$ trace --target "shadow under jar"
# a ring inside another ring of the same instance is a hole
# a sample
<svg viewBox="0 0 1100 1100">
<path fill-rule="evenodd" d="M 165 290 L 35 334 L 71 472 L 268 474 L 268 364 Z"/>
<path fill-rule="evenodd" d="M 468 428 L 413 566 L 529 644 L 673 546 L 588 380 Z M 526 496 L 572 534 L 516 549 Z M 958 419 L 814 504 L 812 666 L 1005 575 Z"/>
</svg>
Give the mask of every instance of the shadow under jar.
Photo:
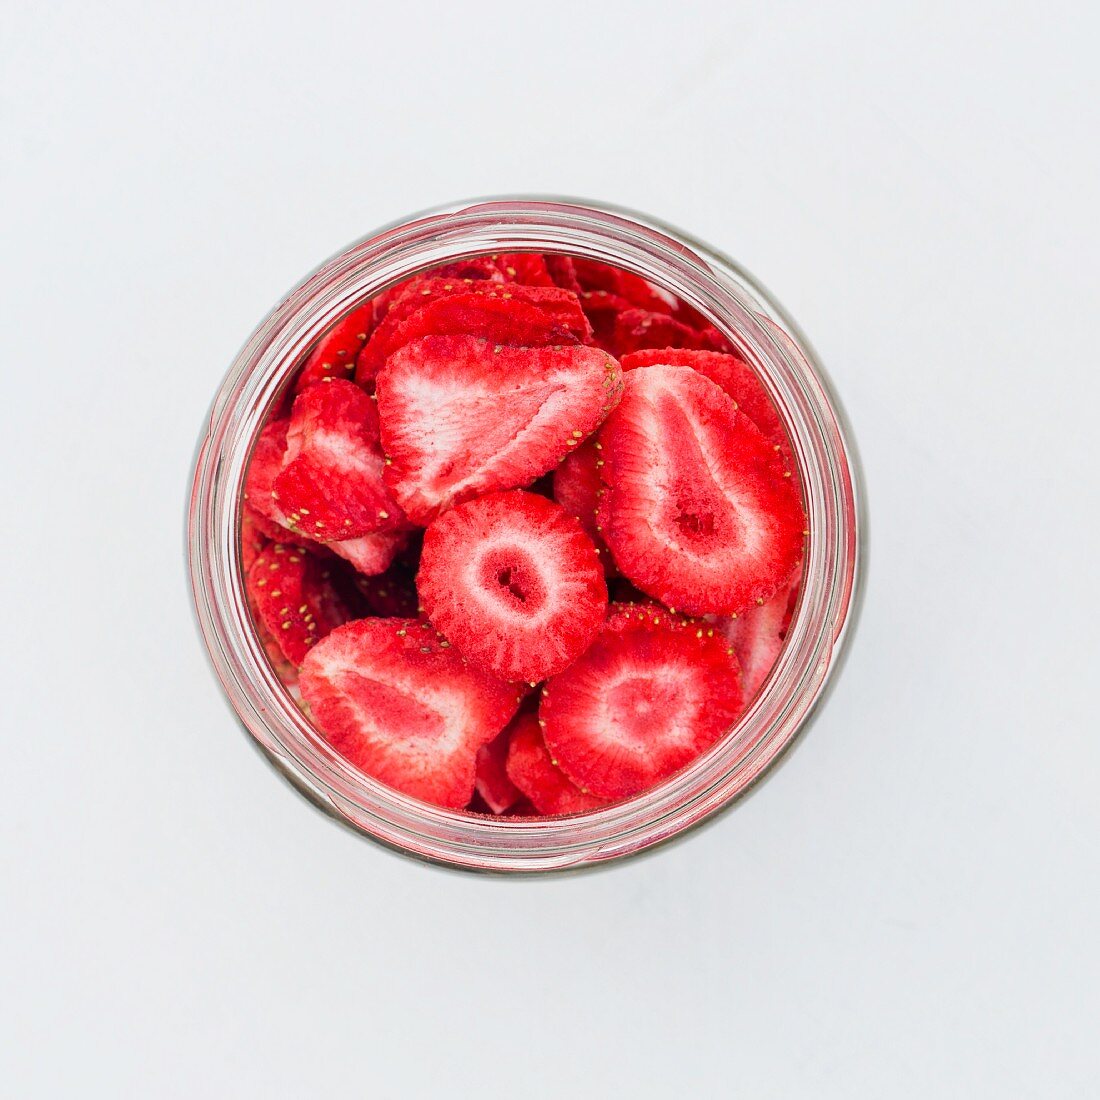
<svg viewBox="0 0 1100 1100">
<path fill-rule="evenodd" d="M 349 826 L 408 855 L 474 871 L 529 872 L 577 868 L 632 854 L 677 836 L 742 796 L 774 764 L 808 719 L 838 664 L 854 615 L 861 524 L 853 459 L 835 399 L 804 338 L 767 293 L 734 263 L 705 244 L 637 213 L 572 201 L 500 199 L 459 204 L 429 212 L 379 231 L 337 254 L 299 285 L 264 319 L 234 361 L 213 403 L 210 422 L 198 449 L 190 502 L 188 542 L 190 575 L 199 626 L 214 669 L 235 713 L 275 765 L 314 803 Z M 730 731 L 686 768 L 638 796 L 595 811 L 562 818 L 489 817 L 431 806 L 371 779 L 337 754 L 315 730 L 275 674 L 253 623 L 241 572 L 240 529 L 244 476 L 259 432 L 312 346 L 335 321 L 385 288 L 422 270 L 482 254 L 525 252 L 561 253 L 597 260 L 639 274 L 699 311 L 754 369 L 781 416 L 798 471 L 808 525 L 800 595 L 779 657 L 763 687 Z"/>
</svg>

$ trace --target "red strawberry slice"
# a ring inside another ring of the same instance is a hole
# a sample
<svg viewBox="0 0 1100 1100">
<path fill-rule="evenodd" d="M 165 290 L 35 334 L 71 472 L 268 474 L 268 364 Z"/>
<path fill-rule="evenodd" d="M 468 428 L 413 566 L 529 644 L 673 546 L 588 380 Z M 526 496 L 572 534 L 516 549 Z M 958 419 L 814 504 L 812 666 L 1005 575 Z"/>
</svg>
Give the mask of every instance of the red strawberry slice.
<svg viewBox="0 0 1100 1100">
<path fill-rule="evenodd" d="M 757 426 L 768 440 L 789 455 L 789 442 L 778 413 L 763 384 L 751 366 L 737 354 L 691 349 L 664 348 L 642 350 L 625 355 L 620 362 L 624 372 L 643 366 L 664 364 L 690 367 L 715 382 Z"/>
<path fill-rule="evenodd" d="M 267 537 L 279 538 L 279 531 L 285 528 L 285 517 L 274 498 L 273 492 L 275 480 L 282 468 L 286 447 L 286 438 L 289 418 L 277 418 L 266 424 L 257 438 L 244 482 L 244 504 L 252 510 L 254 520 Z"/>
<path fill-rule="evenodd" d="M 539 712 L 547 747 L 566 776 L 583 789 L 607 800 L 636 795 L 690 763 L 731 728 L 744 707 L 737 662 L 725 640 L 709 624 L 676 619 L 663 609 L 652 606 L 614 607 L 600 636 L 577 662 L 545 685 Z"/>
<path fill-rule="evenodd" d="M 243 513 L 258 530 L 269 538 L 284 542 L 294 542 L 321 556 L 330 550 L 352 562 L 361 574 L 371 575 L 385 571 L 406 542 L 406 536 L 400 532 L 378 531 L 358 539 L 330 542 L 324 546 L 287 525 L 288 521 L 273 493 L 274 482 L 286 459 L 288 418 L 271 421 L 260 434 L 245 481 L 245 499 Z"/>
<path fill-rule="evenodd" d="M 477 751 L 475 779 L 475 790 L 492 813 L 499 815 L 510 809 L 521 797 L 521 792 L 507 775 L 506 764 L 511 733 L 511 725 Z"/>
<path fill-rule="evenodd" d="M 499 265 L 493 256 L 476 256 L 450 262 L 422 273 L 425 278 L 454 278 L 501 282 L 504 278 Z"/>
<path fill-rule="evenodd" d="M 360 574 L 369 577 L 384 573 L 407 543 L 409 535 L 407 531 L 376 531 L 356 539 L 338 541 L 325 544 L 325 548 L 352 564 Z"/>
<path fill-rule="evenodd" d="M 553 473 L 553 497 L 568 514 L 576 517 L 596 548 L 606 575 L 613 576 L 618 573 L 609 550 L 602 536 L 598 514 L 598 507 L 605 490 L 600 473 L 603 462 L 598 444 L 594 439 L 589 439 L 566 457 Z"/>
<path fill-rule="evenodd" d="M 608 490 L 600 506 L 602 532 L 622 573 L 639 588 L 671 607 L 693 613 L 738 613 L 772 596 L 788 581 L 802 555 L 805 520 L 799 496 L 780 460 L 758 429 L 717 385 L 689 367 L 657 365 L 635 368 L 626 375 L 624 397 L 599 434 L 605 464 L 600 470 Z"/>
<path fill-rule="evenodd" d="M 476 753 L 505 727 L 520 704 L 516 688 L 470 668 L 426 623 L 415 620 L 366 618 L 341 626 L 310 651 L 300 670 L 301 691 L 317 729 L 333 748 L 366 774 L 408 795 L 448 808 L 461 809 L 469 803 L 474 790 Z"/>
<path fill-rule="evenodd" d="M 496 261 L 505 278 L 509 281 L 531 286 L 552 287 L 556 284 L 549 271 L 545 257 L 538 253 L 507 253 L 496 256 Z"/>
<path fill-rule="evenodd" d="M 383 476 L 411 520 L 425 524 L 450 505 L 489 491 L 523 487 L 554 467 L 596 428 L 619 399 L 622 377 L 617 362 L 601 350 L 585 347 L 510 348 L 471 336 L 431 336 L 412 342 L 391 355 L 376 382 L 383 448 L 390 459 Z"/>
<path fill-rule="evenodd" d="M 301 370 L 295 385 L 295 391 L 300 392 L 309 386 L 335 378 L 349 379 L 354 373 L 356 357 L 366 341 L 374 325 L 374 303 L 370 301 L 354 310 L 331 328 L 321 339 Z"/>
<path fill-rule="evenodd" d="M 289 527 L 321 542 L 359 538 L 377 531 L 397 531 L 408 523 L 381 479 L 384 460 L 379 442 L 377 413 L 373 399 L 349 381 L 335 380 L 325 385 L 309 387 L 294 401 L 282 471 L 275 478 L 273 496 Z"/>
<path fill-rule="evenodd" d="M 628 300 L 610 291 L 598 289 L 581 291 L 580 299 L 583 310 L 591 325 L 593 332 L 592 338 L 596 345 L 607 350 L 614 350 L 615 325 L 620 314 L 633 308 Z"/>
<path fill-rule="evenodd" d="M 269 542 L 269 538 L 252 518 L 253 510 L 246 505 L 242 511 L 240 535 L 241 539 L 240 551 L 242 571 L 247 574 L 258 555 L 265 549 Z"/>
<path fill-rule="evenodd" d="M 629 305 L 651 311 L 672 314 L 679 304 L 674 295 L 656 286 L 641 276 L 629 271 L 594 260 L 578 258 L 573 261 L 577 278 L 584 289 L 589 291 L 602 290 L 626 300 Z"/>
<path fill-rule="evenodd" d="M 754 698 L 768 677 L 782 650 L 798 596 L 799 576 L 797 572 L 792 581 L 764 604 L 755 606 L 734 617 L 719 620 L 718 625 L 723 637 L 733 648 L 742 671 L 742 680 L 746 703 Z"/>
<path fill-rule="evenodd" d="M 567 255 L 555 254 L 548 254 L 544 257 L 548 272 L 554 284 L 562 288 L 579 294 L 583 288 L 578 280 L 573 258 Z"/>
<path fill-rule="evenodd" d="M 632 308 L 618 313 L 615 318 L 611 346 L 614 352 L 620 356 L 650 348 L 686 348 L 728 351 L 728 344 L 716 329 L 710 327 L 700 331 L 672 318 L 665 313 Z"/>
<path fill-rule="evenodd" d="M 275 542 L 256 557 L 246 579 L 246 590 L 257 615 L 288 661 L 298 666 L 311 646 L 348 618 L 347 608 L 337 592 L 324 562 L 299 547 Z"/>
<path fill-rule="evenodd" d="M 525 346 L 564 345 L 578 342 L 578 338 L 540 307 L 500 293 L 470 293 L 434 299 L 398 324 L 381 332 L 371 352 L 382 361 L 399 348 L 415 339 L 432 335 L 476 335 L 500 344 Z"/>
<path fill-rule="evenodd" d="M 539 814 L 558 815 L 583 813 L 600 808 L 607 801 L 582 791 L 573 784 L 553 762 L 544 740 L 536 714 L 523 712 L 513 722 L 507 757 L 507 774 L 516 788 L 529 798 L 534 808 Z"/>
<path fill-rule="evenodd" d="M 472 663 L 505 679 L 535 682 L 564 669 L 580 655 L 600 630 L 607 604 L 606 586 L 596 549 L 575 518 L 567 515 L 556 503 L 531 492 L 493 493 L 459 505 L 432 522 L 425 534 L 417 586 L 427 617 Z"/>
<path fill-rule="evenodd" d="M 390 354 L 411 340 L 429 335 L 478 335 L 498 343 L 525 344 L 569 343 L 574 338 L 583 342 L 591 336 L 591 328 L 577 296 L 555 287 L 532 287 L 515 284 L 502 285 L 439 279 L 422 281 L 394 302 L 357 359 L 356 380 L 361 385 L 369 385 Z"/>
<path fill-rule="evenodd" d="M 277 677 L 283 685 L 294 694 L 295 698 L 301 698 L 297 690 L 298 678 L 298 671 L 296 666 L 287 660 L 279 644 L 260 618 L 255 618 L 254 625 L 266 655 Z"/>
<path fill-rule="evenodd" d="M 372 615 L 382 617 L 415 618 L 419 613 L 419 599 L 415 586 L 415 567 L 398 558 L 384 572 L 371 576 L 357 574 L 352 582 L 361 599 Z"/>
</svg>

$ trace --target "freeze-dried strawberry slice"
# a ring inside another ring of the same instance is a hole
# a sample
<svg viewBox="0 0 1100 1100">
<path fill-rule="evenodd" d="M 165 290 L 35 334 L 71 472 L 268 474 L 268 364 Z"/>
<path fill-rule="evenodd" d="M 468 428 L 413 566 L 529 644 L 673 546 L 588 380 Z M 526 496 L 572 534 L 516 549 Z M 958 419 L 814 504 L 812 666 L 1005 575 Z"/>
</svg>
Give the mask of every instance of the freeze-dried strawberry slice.
<svg viewBox="0 0 1100 1100">
<path fill-rule="evenodd" d="M 583 310 L 591 325 L 593 332 L 592 338 L 596 345 L 607 350 L 614 350 L 615 327 L 617 319 L 622 312 L 632 309 L 632 305 L 627 299 L 607 290 L 596 289 L 582 291 L 580 299 Z"/>
<path fill-rule="evenodd" d="M 539 713 L 547 748 L 564 773 L 577 785 L 604 799 L 616 799 L 636 795 L 682 768 L 715 743 L 732 726 L 744 707 L 738 667 L 726 641 L 707 624 L 685 623 L 653 605 L 613 608 L 602 633 L 582 657 L 544 686 Z"/>
<path fill-rule="evenodd" d="M 797 573 L 795 578 L 765 603 L 752 607 L 735 617 L 721 619 L 716 623 L 725 639 L 733 648 L 742 671 L 742 680 L 746 703 L 756 695 L 771 671 L 782 650 L 798 594 L 799 578 Z"/>
<path fill-rule="evenodd" d="M 384 573 L 407 543 L 409 535 L 407 531 L 376 531 L 355 539 L 336 541 L 324 544 L 325 548 L 352 564 L 358 572 L 368 577 Z"/>
<path fill-rule="evenodd" d="M 578 522 L 552 501 L 535 494 L 517 491 L 489 494 L 457 506 L 436 519 L 426 530 L 417 583 L 418 592 L 429 619 L 470 662 L 505 679 L 536 682 L 565 668 L 584 651 L 600 629 L 607 604 L 606 586 L 596 550 Z"/>
<path fill-rule="evenodd" d="M 247 574 L 258 555 L 265 549 L 269 542 L 269 538 L 255 522 L 252 517 L 251 510 L 246 506 L 242 513 L 240 529 L 241 540 L 240 551 L 242 571 Z"/>
<path fill-rule="evenodd" d="M 606 800 L 584 792 L 570 781 L 552 760 L 535 713 L 522 713 L 513 722 L 506 763 L 507 773 L 511 781 L 531 802 L 538 813 L 549 815 L 576 814 L 595 810 L 606 804 Z"/>
<path fill-rule="evenodd" d="M 378 531 L 396 531 L 408 523 L 381 478 L 384 461 L 379 442 L 377 413 L 373 399 L 349 381 L 335 380 L 325 385 L 309 387 L 294 400 L 282 470 L 274 480 L 273 498 L 291 528 L 321 542 L 356 539 Z"/>
<path fill-rule="evenodd" d="M 496 258 L 497 264 L 507 280 L 525 285 L 534 286 L 551 287 L 556 285 L 550 274 L 545 257 L 538 253 L 529 252 L 500 254 Z"/>
<path fill-rule="evenodd" d="M 424 272 L 424 277 L 447 278 L 457 278 L 501 282 L 504 277 L 499 265 L 492 256 L 476 256 L 450 262 Z"/>
<path fill-rule="evenodd" d="M 562 288 L 579 294 L 583 289 L 577 277 L 574 262 L 572 257 L 560 254 L 548 254 L 544 257 L 548 272 L 554 284 Z"/>
<path fill-rule="evenodd" d="M 370 576 L 357 574 L 352 582 L 357 593 L 371 614 L 380 617 L 392 617 L 407 618 L 416 617 L 419 612 L 419 599 L 415 586 L 415 568 L 398 557 L 384 572 Z"/>
<path fill-rule="evenodd" d="M 390 354 L 411 340 L 429 335 L 478 335 L 498 343 L 538 345 L 588 340 L 592 329 L 576 295 L 556 287 L 536 287 L 442 280 L 426 280 L 393 303 L 357 359 L 356 380 L 361 385 L 369 385 Z"/>
<path fill-rule="evenodd" d="M 670 293 L 656 286 L 635 273 L 590 259 L 576 258 L 573 263 L 577 278 L 584 290 L 603 290 L 626 300 L 629 305 L 651 311 L 672 314 L 678 306 L 678 300 Z"/>
<path fill-rule="evenodd" d="M 715 350 L 722 351 L 728 350 L 728 344 L 714 328 L 697 330 L 661 312 L 633 308 L 619 312 L 615 318 L 611 344 L 614 353 L 621 356 L 649 348 L 681 348 Z"/>
<path fill-rule="evenodd" d="M 383 476 L 411 520 L 425 524 L 446 507 L 481 493 L 523 487 L 550 470 L 597 427 L 619 399 L 622 374 L 616 361 L 601 350 L 585 347 L 508 348 L 473 336 L 431 336 L 412 342 L 391 355 L 376 380 L 382 444 L 391 462 Z"/>
<path fill-rule="evenodd" d="M 476 335 L 500 344 L 526 346 L 560 345 L 578 343 L 578 338 L 540 307 L 503 294 L 469 293 L 435 299 L 380 336 L 373 351 L 383 362 L 394 351 L 415 339 L 431 335 Z"/>
<path fill-rule="evenodd" d="M 660 364 L 686 366 L 709 378 L 734 400 L 740 410 L 752 420 L 768 440 L 789 454 L 789 443 L 778 413 L 762 383 L 750 365 L 737 354 L 678 348 L 643 349 L 623 356 L 621 363 L 624 372 L 640 367 Z"/>
<path fill-rule="evenodd" d="M 738 613 L 775 594 L 791 576 L 802 554 L 805 520 L 799 496 L 775 452 L 758 429 L 717 385 L 689 367 L 657 365 L 637 368 L 625 375 L 623 399 L 598 435 L 605 464 L 600 470 L 608 490 L 600 505 L 602 532 L 621 572 L 638 587 L 670 607 L 694 613 Z"/>
<path fill-rule="evenodd" d="M 465 808 L 474 792 L 476 753 L 505 727 L 520 704 L 517 688 L 471 668 L 439 638 L 429 624 L 412 619 L 367 619 L 344 624 L 311 650 L 299 671 L 303 699 L 309 704 L 314 725 L 335 750 L 368 775 L 411 796 L 449 808 Z"/>
<path fill-rule="evenodd" d="M 244 480 L 244 503 L 268 523 L 257 522 L 257 526 L 269 537 L 279 537 L 278 531 L 285 526 L 285 518 L 273 495 L 274 482 L 282 468 L 286 449 L 286 440 L 289 418 L 278 418 L 267 423 L 258 436 Z"/>
<path fill-rule="evenodd" d="M 354 310 L 331 328 L 321 339 L 301 370 L 295 385 L 296 392 L 300 392 L 310 385 L 336 378 L 349 379 L 354 373 L 356 357 L 373 329 L 374 305 L 370 300 L 364 305 Z"/>
<path fill-rule="evenodd" d="M 261 620 L 256 617 L 255 622 L 256 631 L 268 659 L 276 675 L 282 684 L 293 692 L 297 694 L 298 674 L 297 666 L 288 661 L 277 641 Z"/>
<path fill-rule="evenodd" d="M 553 472 L 553 497 L 569 515 L 575 516 L 594 544 L 606 574 L 610 576 L 617 573 L 609 550 L 602 536 L 598 514 L 598 507 L 605 490 L 599 471 L 603 464 L 599 447 L 595 439 L 589 439 L 571 452 Z"/>
<path fill-rule="evenodd" d="M 246 590 L 257 615 L 289 662 L 298 666 L 311 646 L 348 618 L 348 611 L 334 586 L 325 563 L 297 546 L 274 543 L 255 558 L 246 578 Z"/>
<path fill-rule="evenodd" d="M 475 789 L 491 812 L 499 815 L 510 809 L 521 797 L 521 793 L 509 777 L 506 768 L 506 763 L 512 727 L 509 727 L 478 750 L 475 777 Z"/>
</svg>

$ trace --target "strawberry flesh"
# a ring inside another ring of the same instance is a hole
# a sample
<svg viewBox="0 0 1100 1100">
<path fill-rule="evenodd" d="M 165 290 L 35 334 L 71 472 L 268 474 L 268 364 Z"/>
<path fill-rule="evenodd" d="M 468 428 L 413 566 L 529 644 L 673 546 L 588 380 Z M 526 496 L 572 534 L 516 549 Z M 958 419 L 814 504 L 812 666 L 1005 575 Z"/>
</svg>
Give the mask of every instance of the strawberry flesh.
<svg viewBox="0 0 1100 1100">
<path fill-rule="evenodd" d="M 549 271 L 545 257 L 538 253 L 508 253 L 496 256 L 496 262 L 507 280 L 529 286 L 554 287 L 556 284 Z"/>
<path fill-rule="evenodd" d="M 623 356 L 621 363 L 624 372 L 643 366 L 660 365 L 676 365 L 690 367 L 714 382 L 735 402 L 739 410 L 748 416 L 770 442 L 789 456 L 789 442 L 778 412 L 758 376 L 749 364 L 739 354 L 681 348 L 643 349 Z"/>
<path fill-rule="evenodd" d="M 347 608 L 337 591 L 325 562 L 299 547 L 275 542 L 257 556 L 247 574 L 246 589 L 254 611 L 287 661 L 297 667 L 311 647 L 350 617 Z"/>
<path fill-rule="evenodd" d="M 553 761 L 544 739 L 537 717 L 534 713 L 524 712 L 512 724 L 506 764 L 508 776 L 515 787 L 529 799 L 537 813 L 548 815 L 578 814 L 597 809 L 606 804 L 606 800 L 585 792 L 572 783 Z"/>
<path fill-rule="evenodd" d="M 599 504 L 605 490 L 600 474 L 603 461 L 594 439 L 588 439 L 565 458 L 553 473 L 553 497 L 567 513 L 576 517 L 593 543 L 608 577 L 617 573 L 609 550 L 602 536 L 598 512 Z"/>
<path fill-rule="evenodd" d="M 620 311 L 615 317 L 611 345 L 615 354 L 621 356 L 649 348 L 676 348 L 705 349 L 722 351 L 727 350 L 728 344 L 715 329 L 709 327 L 702 330 L 696 329 L 662 312 L 633 308 Z"/>
<path fill-rule="evenodd" d="M 296 392 L 300 392 L 309 386 L 336 378 L 347 379 L 354 374 L 356 357 L 369 336 L 374 324 L 374 304 L 370 301 L 354 310 L 331 328 L 321 339 L 301 370 L 295 384 Z"/>
<path fill-rule="evenodd" d="M 426 335 L 471 334 L 493 339 L 502 343 L 550 343 L 550 337 L 560 331 L 584 343 L 591 335 L 591 326 L 575 293 L 556 287 L 539 287 L 448 279 L 419 279 L 389 304 L 386 314 L 358 356 L 355 380 L 364 387 L 371 383 L 389 355 L 412 339 Z M 460 299 L 458 308 L 444 305 L 451 298 Z M 471 299 L 488 299 L 491 304 L 480 305 Z M 493 329 L 500 330 L 503 338 L 497 340 Z M 563 336 L 558 342 L 573 342 L 568 336 Z M 523 305 L 528 309 L 508 308 Z M 530 334 L 534 339 L 522 339 Z"/>
<path fill-rule="evenodd" d="M 790 583 L 764 604 L 755 606 L 735 617 L 720 619 L 718 625 L 724 638 L 733 648 L 742 670 L 743 685 L 746 701 L 751 701 L 763 686 L 782 651 L 798 594 L 799 578 L 797 574 Z"/>
<path fill-rule="evenodd" d="M 659 365 L 635 368 L 626 375 L 624 397 L 601 430 L 599 440 L 605 460 L 600 472 L 609 490 L 600 505 L 601 527 L 618 567 L 632 583 L 667 606 L 695 614 L 736 614 L 771 597 L 790 579 L 802 555 L 805 520 L 801 502 L 787 471 L 759 430 L 715 383 L 686 366 Z"/>
<path fill-rule="evenodd" d="M 417 620 L 366 618 L 341 626 L 310 651 L 300 669 L 300 688 L 316 727 L 334 749 L 366 774 L 406 794 L 446 808 L 461 809 L 469 803 L 474 792 L 477 752 L 505 727 L 519 706 L 519 695 L 515 687 L 471 669 L 426 623 Z"/>
<path fill-rule="evenodd" d="M 384 484 L 382 473 L 384 462 L 378 435 L 378 418 L 373 399 L 349 381 L 335 380 L 327 384 L 309 387 L 295 400 L 288 429 L 283 468 L 274 480 L 273 496 L 289 527 L 321 542 L 352 540 L 380 531 L 395 532 L 407 526 L 406 519 Z"/>
<path fill-rule="evenodd" d="M 475 771 L 475 790 L 492 814 L 500 815 L 511 809 L 523 795 L 509 777 L 506 767 L 512 726 L 510 726 L 478 750 Z"/>
<path fill-rule="evenodd" d="M 586 649 L 600 629 L 608 602 L 605 581 L 596 550 L 577 520 L 552 501 L 533 493 L 515 491 L 487 495 L 452 508 L 427 528 L 416 585 L 429 620 L 475 665 L 505 679 L 535 682 L 564 669 Z"/>
<path fill-rule="evenodd" d="M 425 524 L 447 507 L 485 492 L 523 487 L 549 471 L 598 427 L 619 399 L 622 381 L 618 363 L 604 352 L 584 346 L 529 348 L 508 348 L 474 336 L 428 336 L 394 352 L 377 378 L 377 391 L 382 443 L 390 462 L 383 474 L 396 499 L 414 522 Z"/>
<path fill-rule="evenodd" d="M 548 750 L 566 775 L 577 786 L 607 800 L 635 795 L 684 767 L 731 729 L 744 706 L 738 665 L 727 642 L 709 624 L 679 619 L 657 606 L 615 605 L 600 636 L 579 660 L 544 686 L 539 713 Z"/>
</svg>

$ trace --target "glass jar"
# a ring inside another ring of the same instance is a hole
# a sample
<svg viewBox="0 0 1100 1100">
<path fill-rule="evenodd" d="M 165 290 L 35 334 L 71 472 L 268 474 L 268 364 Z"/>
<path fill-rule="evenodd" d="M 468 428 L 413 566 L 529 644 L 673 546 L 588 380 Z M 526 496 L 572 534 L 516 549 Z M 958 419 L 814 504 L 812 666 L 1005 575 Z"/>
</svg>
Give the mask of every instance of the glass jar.
<svg viewBox="0 0 1100 1100">
<path fill-rule="evenodd" d="M 260 324 L 233 363 L 213 403 L 210 421 L 197 453 L 189 514 L 189 564 L 198 623 L 214 669 L 238 717 L 276 766 L 317 806 L 374 839 L 414 856 L 462 868 L 501 872 L 545 871 L 580 867 L 635 853 L 683 833 L 743 795 L 777 760 L 807 720 L 835 670 L 853 619 L 861 528 L 853 458 L 834 399 L 806 341 L 779 307 L 747 273 L 705 244 L 639 214 L 588 203 L 496 198 L 441 208 L 380 230 L 336 255 L 287 295 Z M 782 652 L 764 687 L 732 730 L 686 769 L 629 801 L 577 816 L 537 819 L 481 817 L 424 804 L 365 776 L 333 751 L 312 727 L 276 676 L 253 626 L 241 574 L 239 528 L 244 474 L 258 433 L 307 350 L 335 320 L 382 289 L 424 268 L 480 254 L 526 250 L 569 253 L 629 269 L 667 289 L 706 315 L 754 366 L 782 416 L 798 464 L 809 530 L 800 596 Z"/>
</svg>

